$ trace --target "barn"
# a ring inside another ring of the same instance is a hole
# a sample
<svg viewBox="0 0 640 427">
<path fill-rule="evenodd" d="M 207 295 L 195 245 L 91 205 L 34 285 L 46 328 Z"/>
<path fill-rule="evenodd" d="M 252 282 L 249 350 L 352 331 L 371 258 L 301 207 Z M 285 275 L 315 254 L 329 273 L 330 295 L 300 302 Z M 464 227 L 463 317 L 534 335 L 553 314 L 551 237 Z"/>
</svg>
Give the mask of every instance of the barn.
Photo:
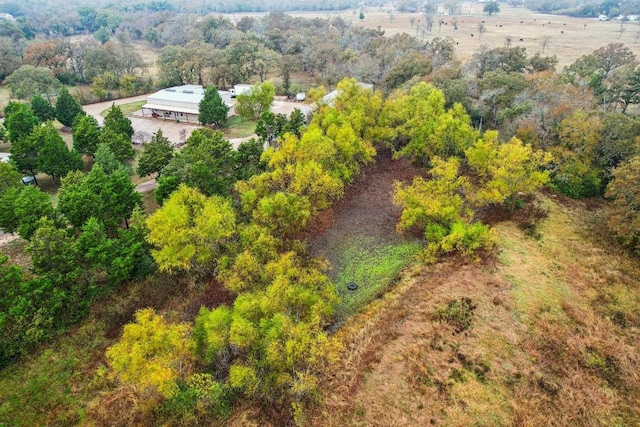
<svg viewBox="0 0 640 427">
<path fill-rule="evenodd" d="M 148 116 L 190 123 L 198 123 L 199 104 L 204 97 L 205 89 L 199 85 L 185 85 L 163 89 L 147 97 L 147 102 L 142 108 L 142 112 L 144 116 Z"/>
</svg>

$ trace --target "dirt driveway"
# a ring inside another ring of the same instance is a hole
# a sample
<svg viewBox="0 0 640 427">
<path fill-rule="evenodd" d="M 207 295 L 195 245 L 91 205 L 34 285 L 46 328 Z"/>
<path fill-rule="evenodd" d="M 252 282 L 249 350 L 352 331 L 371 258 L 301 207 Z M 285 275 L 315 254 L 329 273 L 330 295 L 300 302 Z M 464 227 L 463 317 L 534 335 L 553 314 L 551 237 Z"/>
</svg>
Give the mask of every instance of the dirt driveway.
<svg viewBox="0 0 640 427">
<path fill-rule="evenodd" d="M 162 130 L 163 135 L 172 142 L 176 143 L 180 142 L 180 132 L 184 130 L 187 139 L 192 131 L 200 127 L 199 125 L 184 123 L 177 123 L 171 120 L 158 119 L 150 117 L 146 118 L 142 116 L 141 110 L 128 115 L 128 117 L 131 121 L 134 131 L 141 131 L 151 135 L 155 133 L 159 130 Z M 96 118 L 102 126 L 104 122 L 104 118 L 99 114 L 113 105 L 111 104 L 120 105 L 145 100 L 148 95 L 141 95 L 139 96 L 92 104 L 83 106 L 84 111 Z"/>
<path fill-rule="evenodd" d="M 165 137 L 172 142 L 177 143 L 181 140 L 180 134 L 183 130 L 187 139 L 194 130 L 200 128 L 200 125 L 186 123 L 182 122 L 178 123 L 172 120 L 164 120 L 159 118 L 147 117 L 143 117 L 141 110 L 128 114 L 128 117 L 131 121 L 134 131 L 141 131 L 151 135 L 155 133 L 160 129 Z M 110 108 L 113 104 L 120 105 L 145 100 L 148 95 L 140 95 L 133 97 L 120 99 L 92 104 L 83 106 L 83 110 L 97 119 L 100 125 L 103 125 L 105 119 L 99 114 Z M 296 108 L 300 108 L 302 104 L 290 101 L 286 101 L 284 97 L 279 97 L 274 102 L 271 110 L 275 113 L 283 113 L 288 115 Z M 232 139 L 230 141 L 235 149 L 242 142 L 251 137 Z M 231 101 L 235 104 L 235 99 Z"/>
</svg>

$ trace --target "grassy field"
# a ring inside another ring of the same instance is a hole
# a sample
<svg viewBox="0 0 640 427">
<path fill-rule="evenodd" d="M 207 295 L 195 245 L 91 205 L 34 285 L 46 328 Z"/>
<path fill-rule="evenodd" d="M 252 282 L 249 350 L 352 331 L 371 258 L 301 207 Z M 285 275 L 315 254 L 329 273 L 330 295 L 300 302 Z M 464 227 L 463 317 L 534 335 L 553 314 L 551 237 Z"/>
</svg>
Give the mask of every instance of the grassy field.
<svg viewBox="0 0 640 427">
<path fill-rule="evenodd" d="M 637 403 L 640 393 L 640 380 L 636 372 L 640 357 L 636 336 L 640 310 L 640 271 L 636 259 L 619 250 L 602 229 L 603 208 L 587 210 L 582 203 L 544 199 L 551 214 L 541 227 L 542 237 L 538 240 L 526 236 L 511 222 L 498 225 L 499 248 L 495 261 L 483 264 L 468 263 L 458 259 L 445 260 L 431 267 L 414 267 L 406 271 L 396 288 L 371 304 L 337 333 L 345 345 L 345 352 L 324 382 L 324 401 L 310 417 L 310 425 L 337 426 L 386 425 L 465 425 L 572 426 L 581 425 L 624 426 L 639 425 L 640 413 Z"/>
<path fill-rule="evenodd" d="M 241 138 L 245 138 L 250 136 L 254 134 L 255 130 L 256 122 L 254 121 L 248 120 L 238 115 L 235 115 L 228 119 L 228 120 L 224 127 L 220 128 L 226 139 Z"/>
<path fill-rule="evenodd" d="M 596 49 L 609 43 L 623 43 L 636 52 L 640 51 L 640 21 L 625 23 L 622 33 L 620 21 L 611 21 L 603 22 L 593 18 L 573 18 L 564 16 L 541 14 L 519 7 L 512 7 L 504 3 L 500 3 L 501 12 L 490 17 L 482 12 L 483 4 L 467 2 L 461 2 L 461 15 L 445 15 L 433 17 L 434 24 L 431 32 L 423 31 L 423 26 L 418 27 L 418 19 L 424 24 L 424 17 L 420 14 L 392 12 L 390 7 L 372 8 L 364 8 L 365 17 L 362 21 L 358 19 L 359 11 L 350 10 L 331 13 L 327 12 L 289 13 L 293 16 L 307 18 L 330 18 L 338 16 L 351 24 L 384 31 L 386 36 L 402 33 L 407 33 L 423 40 L 431 40 L 437 37 L 452 37 L 456 43 L 456 56 L 464 62 L 469 60 L 482 44 L 492 48 L 505 46 L 507 38 L 511 38 L 512 46 L 525 46 L 529 55 L 540 53 L 547 55 L 556 55 L 559 61 L 558 70 L 570 64 L 583 55 L 591 53 Z M 240 13 L 227 15 L 235 22 L 247 15 L 258 16 L 262 14 L 247 14 Z M 483 20 L 485 31 L 480 37 L 478 31 L 478 26 Z M 438 25 L 440 18 L 445 22 L 442 26 Z M 457 30 L 453 27 L 454 20 L 457 25 Z"/>
<path fill-rule="evenodd" d="M 376 240 L 371 237 L 363 236 L 346 239 L 341 247 L 336 248 L 340 262 L 333 266 L 335 273 L 335 281 L 341 301 L 337 311 L 339 321 L 343 321 L 357 312 L 375 297 L 387 291 L 394 282 L 398 280 L 400 272 L 409 264 L 413 262 L 415 257 L 422 247 L 419 242 L 411 242 L 395 244 Z M 359 287 L 354 290 L 348 290 L 347 285 L 352 282 Z"/>
<path fill-rule="evenodd" d="M 141 109 L 147 102 L 146 100 L 142 100 L 138 101 L 122 104 L 117 105 L 125 115 L 135 112 Z M 109 109 L 106 109 L 100 113 L 100 116 L 105 117 L 108 113 Z"/>
</svg>

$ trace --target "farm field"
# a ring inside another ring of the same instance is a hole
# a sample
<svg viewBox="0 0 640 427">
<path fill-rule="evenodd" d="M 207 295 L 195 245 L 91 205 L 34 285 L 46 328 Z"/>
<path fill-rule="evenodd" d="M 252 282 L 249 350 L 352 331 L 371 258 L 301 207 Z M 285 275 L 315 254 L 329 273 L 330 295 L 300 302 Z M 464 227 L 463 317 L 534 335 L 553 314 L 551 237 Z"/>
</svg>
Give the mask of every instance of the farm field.
<svg viewBox="0 0 640 427">
<path fill-rule="evenodd" d="M 333 13 L 306 13 L 290 12 L 291 16 L 307 18 L 329 18 L 338 16 L 353 24 L 384 31 L 386 36 L 402 33 L 407 33 L 425 40 L 431 40 L 437 37 L 452 37 L 456 42 L 456 56 L 465 63 L 483 44 L 491 48 L 504 46 L 509 37 L 513 46 L 525 47 L 529 56 L 538 53 L 546 55 L 556 55 L 559 61 L 557 68 L 558 72 L 583 55 L 591 53 L 598 48 L 609 43 L 622 43 L 636 52 L 640 52 L 640 25 L 639 21 L 625 23 L 623 32 L 619 21 L 602 22 L 594 18 L 575 18 L 556 15 L 540 14 L 524 8 L 514 7 L 500 3 L 500 13 L 490 16 L 482 12 L 483 3 L 462 3 L 460 15 L 449 15 L 435 16 L 432 31 L 423 33 L 422 27 L 417 28 L 419 20 L 423 26 L 424 18 L 420 13 L 410 13 L 390 12 L 390 7 L 372 8 L 364 8 L 365 19 L 360 21 L 356 9 Z M 262 14 L 240 14 L 227 14 L 235 23 L 243 16 L 258 16 Z M 484 21 L 485 31 L 482 35 L 478 34 L 478 24 Z M 446 22 L 441 26 L 437 25 L 440 18 Z M 453 21 L 457 21 L 457 31 L 453 25 Z"/>
</svg>

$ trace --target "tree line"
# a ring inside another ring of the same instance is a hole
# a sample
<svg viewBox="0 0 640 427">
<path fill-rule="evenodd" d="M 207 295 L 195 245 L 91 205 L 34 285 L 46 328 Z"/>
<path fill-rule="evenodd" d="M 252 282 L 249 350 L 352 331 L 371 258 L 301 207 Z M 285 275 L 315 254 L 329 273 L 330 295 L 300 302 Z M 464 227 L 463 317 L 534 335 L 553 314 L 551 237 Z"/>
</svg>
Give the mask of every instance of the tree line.
<svg viewBox="0 0 640 427">
<path fill-rule="evenodd" d="M 604 46 L 556 75 L 554 57 L 527 57 L 525 49 L 510 46 L 480 50 L 467 65 L 456 62 L 453 47 L 446 39 L 423 44 L 407 35 L 390 37 L 345 27 L 343 33 L 355 43 L 346 57 L 335 56 L 335 46 L 327 41 L 324 59 L 300 52 L 294 53 L 322 83 L 339 88 L 333 105 L 320 105 L 306 125 L 298 112 L 288 117 L 269 113 L 259 106 L 246 112 L 260 118 L 257 129 L 260 141 L 250 141 L 234 152 L 219 132 L 204 128 L 193 133 L 182 152 L 175 153 L 161 133 L 156 134 L 140 158 L 139 175 L 156 174 L 160 185 L 157 194 L 162 206 L 146 219 L 136 209 L 140 202 L 121 161 L 130 158 L 130 125 L 117 107 L 111 109 L 103 127 L 82 113 L 65 119 L 77 101 L 70 99 L 51 110 L 43 96 L 34 96 L 30 104 L 11 104 L 5 112 L 8 137 L 19 168 L 24 172 L 44 171 L 61 180 L 58 207 L 36 188 L 21 186 L 12 166 L 0 166 L 8 184 L 0 188 L 2 229 L 15 230 L 28 239 L 34 269 L 28 273 L 2 259 L 2 309 L 4 363 L 83 316 L 90 303 L 126 281 L 158 270 L 171 274 L 189 274 L 199 281 L 213 276 L 236 296 L 232 305 L 203 309 L 193 324 L 173 323 L 159 313 L 143 309 L 107 354 L 112 377 L 134 389 L 141 401 L 159 404 L 130 408 L 133 413 L 147 408 L 149 417 L 185 421 L 225 415 L 231 403 L 244 398 L 287 409 L 295 419 L 303 418 L 303 408 L 317 397 L 318 375 L 339 353 L 339 346 L 327 332 L 336 303 L 335 289 L 324 273 L 324 264 L 309 257 L 299 237 L 312 217 L 338 199 L 364 165 L 375 160 L 376 147 L 385 146 L 425 167 L 425 173 L 409 185 L 397 185 L 394 200 L 404 209 L 397 229 L 421 234 L 425 241 L 424 260 L 432 261 L 442 254 L 456 252 L 469 256 L 494 247 L 492 229 L 482 222 L 487 213 L 500 208 L 512 215 L 528 207 L 536 190 L 546 185 L 571 197 L 607 196 L 613 203 L 608 225 L 627 247 L 638 252 L 640 237 L 636 207 L 639 121 L 629 113 L 636 107 L 638 65 L 634 53 L 620 44 Z M 372 91 L 351 80 L 331 83 L 362 60 L 378 64 L 371 71 L 385 82 Z M 73 151 L 63 148 L 47 121 L 54 116 L 73 126 Z M 327 40 L 340 33 L 339 20 L 311 20 L 307 28 L 329 29 Z M 77 159 L 80 153 L 95 157 L 95 165 L 87 174 L 78 171 L 78 163 L 50 159 Z M 245 19 L 248 35 L 263 44 L 258 32 L 274 15 L 258 20 Z M 236 71 L 259 79 L 263 63 Z M 68 170 L 49 170 L 49 165 L 67 165 Z M 293 30 L 281 42 L 295 41 Z M 325 80 L 327 66 L 337 73 Z M 57 102 L 67 98 L 63 88 Z"/>
</svg>

